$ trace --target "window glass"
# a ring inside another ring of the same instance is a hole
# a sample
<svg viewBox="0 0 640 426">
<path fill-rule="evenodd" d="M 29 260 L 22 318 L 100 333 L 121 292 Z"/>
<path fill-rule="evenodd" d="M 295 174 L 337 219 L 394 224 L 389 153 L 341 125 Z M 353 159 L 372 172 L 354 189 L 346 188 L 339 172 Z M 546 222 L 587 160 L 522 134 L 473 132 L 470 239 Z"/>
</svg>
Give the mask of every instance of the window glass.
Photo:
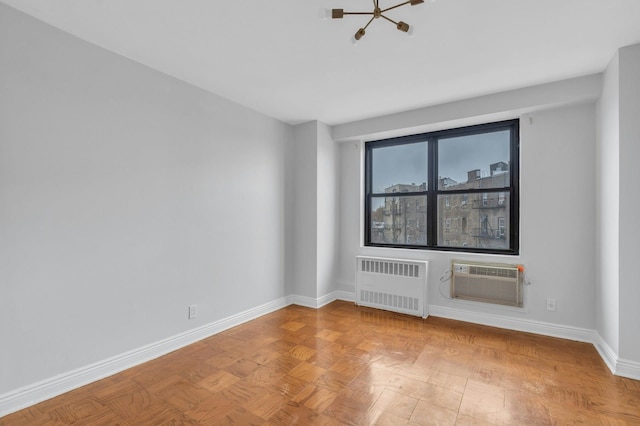
<svg viewBox="0 0 640 426">
<path fill-rule="evenodd" d="M 427 142 L 416 142 L 407 144 L 383 147 L 373 149 L 372 154 L 372 193 L 408 192 L 412 192 L 420 190 L 425 190 L 427 182 L 427 167 L 428 161 L 427 146 Z"/>
<path fill-rule="evenodd" d="M 509 187 L 510 183 L 509 171 L 510 145 L 510 132 L 507 130 L 439 139 L 438 144 L 438 190 L 455 190 L 475 188 L 500 188 Z"/>
<path fill-rule="evenodd" d="M 461 246 L 488 249 L 509 249 L 509 239 L 508 218 L 510 217 L 509 192 L 493 192 L 491 193 L 468 194 L 468 202 L 471 208 L 464 208 L 462 204 L 463 194 L 438 195 L 438 215 L 439 219 L 438 234 L 438 245 L 453 246 L 453 242 Z M 446 196 L 450 197 L 450 207 L 446 208 L 445 201 Z"/>
<path fill-rule="evenodd" d="M 397 245 L 423 245 L 427 242 L 426 213 L 426 206 L 427 200 L 426 196 L 391 196 L 389 197 L 374 197 L 371 204 L 371 241 L 377 243 L 385 243 Z"/>
</svg>

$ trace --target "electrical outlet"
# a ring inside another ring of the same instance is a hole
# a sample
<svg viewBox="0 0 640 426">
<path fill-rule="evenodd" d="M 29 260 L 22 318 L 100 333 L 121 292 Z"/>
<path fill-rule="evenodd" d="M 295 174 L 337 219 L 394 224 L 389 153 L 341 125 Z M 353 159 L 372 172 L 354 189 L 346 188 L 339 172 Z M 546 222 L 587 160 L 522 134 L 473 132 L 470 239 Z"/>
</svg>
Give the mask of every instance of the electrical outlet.
<svg viewBox="0 0 640 426">
<path fill-rule="evenodd" d="M 189 305 L 188 310 L 188 317 L 189 319 L 193 319 L 196 318 L 197 314 L 197 305 Z"/>
<path fill-rule="evenodd" d="M 556 299 L 551 298 L 547 298 L 547 308 L 546 306 L 547 311 L 550 311 L 555 312 L 556 310 Z"/>
</svg>

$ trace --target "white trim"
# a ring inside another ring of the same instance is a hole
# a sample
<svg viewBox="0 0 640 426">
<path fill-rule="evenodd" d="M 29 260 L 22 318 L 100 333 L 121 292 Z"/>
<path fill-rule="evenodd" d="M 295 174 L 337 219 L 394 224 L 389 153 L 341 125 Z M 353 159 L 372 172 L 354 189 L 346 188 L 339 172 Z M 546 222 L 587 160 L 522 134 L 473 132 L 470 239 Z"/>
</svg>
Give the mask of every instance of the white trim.
<svg viewBox="0 0 640 426">
<path fill-rule="evenodd" d="M 640 380 L 640 363 L 628 360 L 620 359 L 616 353 L 596 331 L 570 326 L 561 325 L 484 313 L 472 312 L 448 307 L 429 305 L 429 314 L 433 316 L 519 331 L 583 342 L 592 343 L 599 354 L 611 372 L 615 375 L 632 379 Z"/>
<path fill-rule="evenodd" d="M 594 345 L 599 354 L 613 374 L 619 376 L 637 380 L 640 380 L 640 363 L 633 361 L 622 359 L 620 359 L 616 353 L 597 332 L 595 334 Z"/>
<path fill-rule="evenodd" d="M 90 365 L 64 373 L 28 386 L 0 395 L 0 418 L 14 412 L 62 394 L 69 391 L 120 372 L 135 366 L 154 359 L 213 335 L 287 306 L 292 303 L 290 297 L 284 297 L 279 299 L 191 330 Z"/>
<path fill-rule="evenodd" d="M 631 379 L 640 380 L 640 363 L 628 360 L 618 359 L 616 367 L 614 374 L 620 376 L 626 377 Z"/>
<path fill-rule="evenodd" d="M 429 305 L 428 310 L 429 316 L 438 317 L 507 329 L 519 331 L 593 344 L 595 348 L 610 370 L 615 375 L 632 379 L 640 380 L 640 363 L 623 359 L 619 359 L 617 355 L 596 331 L 572 326 L 561 325 L 484 313 L 474 312 L 453 308 L 433 305 Z M 336 291 L 332 293 L 336 299 L 354 301 L 356 296 L 351 292 Z"/>
<path fill-rule="evenodd" d="M 334 291 L 335 296 L 336 300 L 341 300 L 351 302 L 355 302 L 355 292 L 343 291 Z"/>
<path fill-rule="evenodd" d="M 336 300 L 355 301 L 355 292 L 338 290 L 316 299 L 304 296 L 290 295 L 262 305 L 154 343 L 72 371 L 58 375 L 34 384 L 0 395 L 0 417 L 30 406 L 164 355 L 233 327 L 293 304 L 316 309 Z M 429 305 L 429 314 L 433 316 L 550 336 L 572 340 L 592 343 L 613 374 L 633 379 L 640 380 L 640 363 L 618 359 L 617 355 L 600 336 L 597 332 L 580 328 L 474 312 L 439 306 Z"/>
<path fill-rule="evenodd" d="M 473 312 L 441 306 L 429 305 L 429 314 L 433 316 L 468 322 L 507 329 L 521 331 L 582 342 L 594 343 L 595 331 L 571 326 L 559 325 L 537 321 L 508 317 L 485 313 Z"/>
<path fill-rule="evenodd" d="M 336 300 L 335 292 L 333 292 L 328 294 L 317 299 L 316 304 L 317 308 L 319 308 L 328 304 Z"/>
<path fill-rule="evenodd" d="M 312 298 L 312 297 L 296 295 L 291 295 L 290 297 L 291 303 L 297 305 L 310 308 L 318 308 L 318 301 L 319 299 Z"/>
<path fill-rule="evenodd" d="M 611 372 L 615 375 L 616 369 L 617 359 L 617 355 L 615 352 L 599 334 L 600 333 L 595 332 L 593 344 L 599 354 Z"/>
<path fill-rule="evenodd" d="M 350 301 L 351 302 L 355 301 L 355 292 L 341 291 L 337 290 L 332 292 L 318 298 L 314 298 L 306 296 L 294 295 L 290 296 L 292 304 L 316 309 L 326 305 L 336 300 Z"/>
</svg>

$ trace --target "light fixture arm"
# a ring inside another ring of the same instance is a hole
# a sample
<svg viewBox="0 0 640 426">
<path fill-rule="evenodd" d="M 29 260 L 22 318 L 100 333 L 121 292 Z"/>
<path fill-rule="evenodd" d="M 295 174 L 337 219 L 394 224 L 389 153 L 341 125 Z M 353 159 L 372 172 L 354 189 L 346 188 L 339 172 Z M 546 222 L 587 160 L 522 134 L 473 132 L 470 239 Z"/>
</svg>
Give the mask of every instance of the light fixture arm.
<svg viewBox="0 0 640 426">
<path fill-rule="evenodd" d="M 376 17 L 372 17 L 368 22 L 362 29 L 362 30 L 366 30 L 367 27 L 372 23 L 375 18 Z"/>
<path fill-rule="evenodd" d="M 404 2 L 388 8 L 381 11 L 383 13 L 388 11 L 411 3 L 411 0 L 407 0 L 409 1 Z"/>
<path fill-rule="evenodd" d="M 381 15 L 381 17 L 392 23 L 397 26 L 398 24 L 398 22 L 394 21 L 386 16 L 385 15 Z"/>
<path fill-rule="evenodd" d="M 424 3 L 424 0 L 408 0 L 387 8 L 385 9 L 380 9 L 379 4 L 379 0 L 373 0 L 374 10 L 371 12 L 346 12 L 342 9 L 332 9 L 332 17 L 335 19 L 340 19 L 347 15 L 372 15 L 372 17 L 366 25 L 357 31 L 354 37 L 356 41 L 365 35 L 366 28 L 370 25 L 373 20 L 381 17 L 394 24 L 399 31 L 405 32 L 409 32 L 410 26 L 403 21 L 397 22 L 384 15 L 385 12 L 395 9 L 408 4 L 412 6 L 419 4 Z"/>
<path fill-rule="evenodd" d="M 344 15 L 372 15 L 375 13 L 373 12 L 343 12 Z"/>
</svg>

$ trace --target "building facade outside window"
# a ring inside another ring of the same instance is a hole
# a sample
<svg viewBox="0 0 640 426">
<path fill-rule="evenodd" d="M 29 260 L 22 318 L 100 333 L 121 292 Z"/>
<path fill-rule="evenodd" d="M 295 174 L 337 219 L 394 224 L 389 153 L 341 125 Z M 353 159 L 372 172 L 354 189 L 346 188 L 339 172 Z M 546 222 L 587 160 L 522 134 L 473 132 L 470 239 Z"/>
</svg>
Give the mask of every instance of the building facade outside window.
<svg viewBox="0 0 640 426">
<path fill-rule="evenodd" d="M 367 142 L 365 146 L 365 245 L 374 246 L 514 254 L 518 254 L 519 192 L 519 124 L 517 119 L 503 122 L 384 140 Z"/>
</svg>

